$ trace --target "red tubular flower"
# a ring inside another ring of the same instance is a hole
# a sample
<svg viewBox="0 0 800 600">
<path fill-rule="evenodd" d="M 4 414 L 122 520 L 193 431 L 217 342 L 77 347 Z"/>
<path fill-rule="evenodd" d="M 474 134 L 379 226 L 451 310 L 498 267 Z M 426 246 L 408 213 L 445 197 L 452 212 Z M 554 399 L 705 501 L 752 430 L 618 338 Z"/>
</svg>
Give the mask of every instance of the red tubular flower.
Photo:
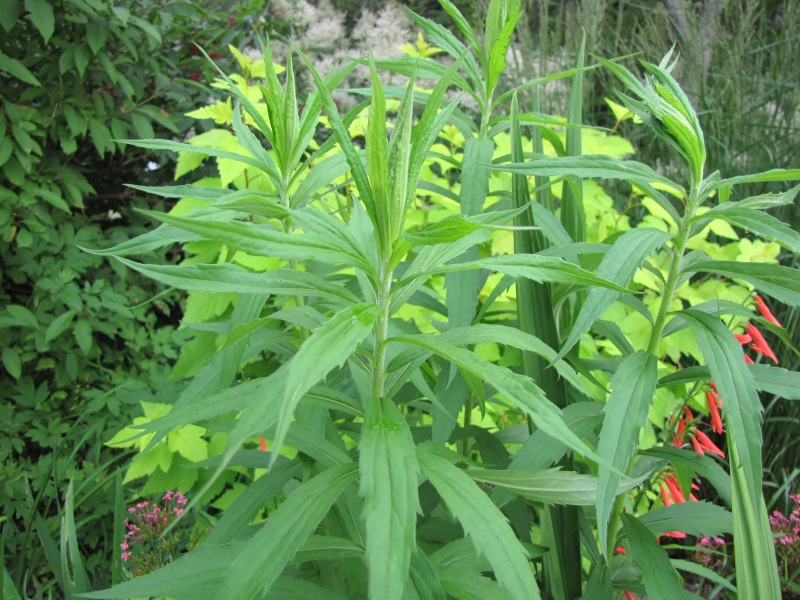
<svg viewBox="0 0 800 600">
<path fill-rule="evenodd" d="M 259 438 L 260 450 L 266 453 L 267 449 L 265 438 L 261 437 Z"/>
<path fill-rule="evenodd" d="M 753 350 L 770 358 L 777 364 L 780 364 L 774 353 L 761 333 L 754 325 L 748 323 L 747 331 L 753 339 L 753 342 L 750 346 Z"/>
<path fill-rule="evenodd" d="M 674 438 L 673 445 L 679 449 L 683 444 L 684 438 L 685 425 L 685 421 L 682 417 L 678 422 L 678 426 L 677 433 Z"/>
<path fill-rule="evenodd" d="M 748 364 L 755 364 L 753 360 L 747 355 L 745 353 L 744 357 L 745 363 Z"/>
<path fill-rule="evenodd" d="M 690 493 L 690 498 L 692 502 L 698 502 L 698 500 L 695 496 L 695 495 Z"/>
<path fill-rule="evenodd" d="M 620 546 L 615 549 L 615 552 L 618 554 L 626 555 L 626 551 L 624 547 Z"/>
<path fill-rule="evenodd" d="M 685 496 L 682 491 L 677 481 L 673 475 L 665 479 L 665 481 L 670 491 L 671 496 L 676 503 L 681 503 L 686 501 Z"/>
<path fill-rule="evenodd" d="M 748 334 L 734 334 L 735 337 L 740 344 L 740 345 L 744 345 L 748 343 L 752 342 L 752 337 Z"/>
<path fill-rule="evenodd" d="M 672 531 L 674 532 L 667 532 L 662 534 L 663 537 L 670 537 L 678 539 L 683 539 L 687 537 L 685 533 L 677 531 Z"/>
<path fill-rule="evenodd" d="M 715 392 L 710 390 L 706 392 L 707 401 L 711 420 L 712 429 L 715 433 L 722 434 L 723 432 L 723 426 L 718 407 L 719 398 Z"/>
<path fill-rule="evenodd" d="M 694 416 L 690 409 L 688 407 L 684 407 L 684 412 L 686 419 L 690 421 L 694 420 Z"/>
<path fill-rule="evenodd" d="M 699 486 L 695 483 L 693 482 L 691 485 L 691 489 L 698 491 L 700 490 Z"/>
<path fill-rule="evenodd" d="M 662 500 L 664 506 L 671 506 L 673 503 L 669 496 L 669 494 L 666 489 L 663 483 L 660 485 Z"/>
<path fill-rule="evenodd" d="M 725 453 L 721 450 L 710 440 L 706 434 L 699 430 L 696 430 L 696 437 L 698 441 L 702 448 L 711 452 L 718 455 L 723 458 L 725 457 Z"/>
<path fill-rule="evenodd" d="M 701 455 L 705 454 L 702 447 L 696 438 L 697 437 L 692 437 L 691 440 L 692 445 L 695 452 Z"/>
<path fill-rule="evenodd" d="M 636 600 L 634 595 L 629 591 L 624 591 L 624 594 L 627 600 Z"/>
<path fill-rule="evenodd" d="M 781 324 L 774 316 L 771 312 L 769 308 L 763 300 L 759 295 L 755 295 L 754 298 L 758 309 L 762 316 L 770 322 L 777 326 L 782 328 Z"/>
</svg>

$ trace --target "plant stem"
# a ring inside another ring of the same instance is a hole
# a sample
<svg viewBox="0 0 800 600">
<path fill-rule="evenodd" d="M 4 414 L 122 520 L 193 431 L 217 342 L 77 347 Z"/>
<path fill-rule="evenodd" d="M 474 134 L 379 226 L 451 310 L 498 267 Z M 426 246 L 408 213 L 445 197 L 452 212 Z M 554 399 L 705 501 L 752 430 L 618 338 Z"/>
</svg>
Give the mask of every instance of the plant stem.
<svg viewBox="0 0 800 600">
<path fill-rule="evenodd" d="M 472 392 L 469 392 L 465 401 L 464 425 L 465 432 L 471 425 L 471 416 L 473 404 L 473 396 Z M 467 435 L 462 441 L 462 454 L 467 457 L 469 456 L 471 444 L 469 435 Z"/>
<path fill-rule="evenodd" d="M 691 229 L 691 221 L 695 214 L 698 202 L 699 183 L 692 186 L 685 213 L 680 224 L 678 236 L 674 249 L 673 258 L 657 316 L 652 329 L 648 345 L 647 352 L 654 355 L 657 353 L 662 333 L 666 323 L 666 318 L 674 299 L 681 273 L 681 264 Z"/>
<path fill-rule="evenodd" d="M 388 328 L 390 304 L 389 299 L 389 294 L 391 290 L 391 272 L 389 272 L 387 263 L 383 262 L 380 269 L 382 286 L 378 294 L 377 303 L 381 310 L 375 323 L 374 328 L 375 345 L 374 352 L 374 359 L 372 371 L 372 387 L 371 394 L 373 398 L 379 398 L 383 396 L 386 364 L 386 352 L 385 343 L 388 336 Z"/>
</svg>

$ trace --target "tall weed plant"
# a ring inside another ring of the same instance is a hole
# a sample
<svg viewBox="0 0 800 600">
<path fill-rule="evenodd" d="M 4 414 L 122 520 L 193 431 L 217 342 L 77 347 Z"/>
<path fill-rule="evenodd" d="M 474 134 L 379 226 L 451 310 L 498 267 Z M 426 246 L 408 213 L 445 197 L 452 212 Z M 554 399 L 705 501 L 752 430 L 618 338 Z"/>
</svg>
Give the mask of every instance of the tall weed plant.
<svg viewBox="0 0 800 600">
<path fill-rule="evenodd" d="M 225 144 L 125 140 L 129 145 L 180 152 L 183 161 L 217 160 L 222 180 L 138 189 L 167 198 L 189 199 L 180 214 L 147 214 L 163 223 L 159 228 L 102 253 L 171 287 L 227 298 L 226 321 L 216 320 L 193 381 L 164 413 L 120 433 L 114 443 L 138 442 L 143 450 L 131 469 L 199 434 L 213 439 L 218 450 L 197 465 L 213 471 L 181 515 L 202 510 L 202 497 L 232 468 L 249 481 L 223 511 L 200 546 L 159 569 L 88 597 L 250 598 L 291 595 L 312 598 L 613 598 L 624 592 L 666 599 L 690 597 L 679 572 L 698 574 L 745 598 L 779 598 L 781 586 L 762 489 L 759 390 L 793 399 L 800 397 L 799 376 L 778 367 L 747 363 L 729 317 L 745 317 L 752 350 L 775 357 L 752 322 L 774 322 L 733 301 L 719 300 L 684 308 L 677 292 L 699 277 L 728 278 L 788 305 L 800 302 L 800 274 L 784 266 L 715 258 L 689 244 L 714 221 L 724 222 L 798 251 L 800 236 L 764 211 L 791 203 L 798 189 L 737 199 L 737 185 L 800 179 L 800 170 L 776 170 L 730 178 L 706 172 L 707 148 L 697 114 L 673 77 L 670 53 L 659 65 L 643 62 L 644 82 L 614 60 L 585 66 L 583 43 L 575 69 L 497 93 L 520 8 L 517 2 L 492 0 L 483 32 L 475 32 L 452 3 L 442 1 L 469 47 L 443 27 L 412 14 L 430 41 L 455 59 L 449 67 L 425 57 L 355 61 L 322 76 L 299 49 L 289 53 L 282 83 L 266 39 L 261 82 L 219 72 L 232 97 Z M 679 183 L 638 162 L 584 152 L 581 116 L 583 75 L 600 67 L 620 80 L 619 102 L 680 157 L 688 176 Z M 588 237 L 585 198 L 595 179 L 623 181 L 650 200 L 668 227 L 636 227 L 596 242 Z M 670 558 L 658 537 L 733 535 L 737 576 L 730 582 L 702 565 Z M 662 426 L 658 441 L 642 443 L 640 435 L 662 388 L 682 387 L 687 401 L 699 389 L 708 390 L 711 425 L 720 449 L 691 412 Z M 537 88 L 558 78 L 571 78 L 567 120 L 520 111 L 516 94 Z M 373 82 L 363 101 L 341 117 L 332 94 L 357 65 L 367 65 Z M 699 349 L 701 364 L 677 370 L 660 367 L 669 337 L 687 331 Z M 180 266 L 159 266 L 126 258 L 174 243 L 192 244 L 197 255 Z M 601 318 L 619 302 L 645 318 L 647 335 L 629 339 L 618 326 Z M 432 188 L 459 205 L 459 213 L 418 227 L 427 203 L 417 198 Z M 591 329 L 611 341 L 619 354 L 612 360 L 592 359 L 581 352 L 581 341 Z M 459 193 L 421 177 L 432 158 L 455 169 Z M 646 306 L 633 279 L 641 269 L 652 273 L 661 284 L 659 301 Z M 299 111 L 293 63 L 299 59 L 316 84 Z M 480 417 L 491 410 L 522 416 L 521 429 L 484 427 Z M 512 319 L 500 323 L 488 308 L 513 285 Z M 726 506 L 687 500 L 700 476 Z M 474 99 L 479 116 L 472 120 L 446 92 L 452 86 Z M 491 236 L 512 232 L 513 254 L 485 253 Z M 408 76 L 404 89 L 383 85 L 379 68 Z M 409 308 L 437 315 L 425 331 L 417 319 L 400 318 Z M 462 135 L 463 153 L 446 154 L 431 148 L 454 140 Z M 486 356 L 486 347 L 515 349 L 506 361 Z M 491 180 L 510 177 L 510 190 L 492 189 Z M 438 81 L 432 90 L 416 90 L 417 78 Z M 328 139 L 315 137 L 324 108 Z M 509 148 L 501 154 L 500 135 L 506 130 Z M 490 279 L 494 285 L 485 300 L 480 293 Z M 509 101 L 510 116 L 494 114 Z M 664 502 L 649 498 L 660 487 Z M 533 128 L 529 143 L 521 128 Z"/>
</svg>

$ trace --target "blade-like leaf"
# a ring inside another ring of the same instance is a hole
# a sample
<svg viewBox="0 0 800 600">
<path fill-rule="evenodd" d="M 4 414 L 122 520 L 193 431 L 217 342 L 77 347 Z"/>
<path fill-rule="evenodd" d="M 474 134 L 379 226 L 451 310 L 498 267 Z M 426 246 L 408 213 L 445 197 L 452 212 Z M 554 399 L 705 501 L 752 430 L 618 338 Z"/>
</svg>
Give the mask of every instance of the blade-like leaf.
<svg viewBox="0 0 800 600">
<path fill-rule="evenodd" d="M 699 223 L 704 223 L 707 219 L 714 218 L 721 219 L 727 222 L 768 240 L 779 244 L 796 253 L 800 252 L 800 234 L 786 224 L 773 217 L 758 210 L 736 206 L 737 203 L 725 203 L 718 206 L 696 219 Z"/>
<path fill-rule="evenodd" d="M 624 472 L 627 468 L 639 437 L 640 429 L 646 425 L 650 404 L 654 397 L 658 374 L 656 357 L 640 350 L 624 359 L 611 379 L 611 393 L 604 409 L 605 415 L 598 445 L 598 453 L 619 470 Z M 607 543 L 607 525 L 619 487 L 619 476 L 600 465 L 597 492 L 597 504 L 596 508 L 599 537 L 603 554 L 609 557 Z"/>
<path fill-rule="evenodd" d="M 729 438 L 738 449 L 741 460 L 741 467 L 746 475 L 753 505 L 757 506 L 756 500 L 760 491 L 762 478 L 761 451 L 762 440 L 760 427 L 762 406 L 757 393 L 753 376 L 747 368 L 739 343 L 730 331 L 718 318 L 699 311 L 688 309 L 678 313 L 686 319 L 695 335 L 700 349 L 716 384 L 720 397 L 724 399 L 723 418 L 727 421 Z"/>
<path fill-rule="evenodd" d="M 317 328 L 311 336 L 306 340 L 288 365 L 286 385 L 281 405 L 275 436 L 273 441 L 276 449 L 280 448 L 287 432 L 296 406 L 304 394 L 336 366 L 341 366 L 353 352 L 357 346 L 370 332 L 373 323 L 378 314 L 378 307 L 372 304 L 362 303 L 350 307 L 338 313 L 324 325 Z M 278 455 L 276 451 L 271 461 L 271 465 Z"/>
<path fill-rule="evenodd" d="M 652 600 L 674 600 L 683 596 L 678 577 L 670 562 L 665 550 L 659 546 L 654 535 L 634 516 L 623 513 L 622 518 L 624 529 L 628 539 L 628 550 L 635 563 L 641 570 L 648 598 Z"/>
<path fill-rule="evenodd" d="M 621 286 L 628 284 L 643 261 L 672 236 L 657 229 L 639 227 L 626 232 L 617 239 L 609 251 L 605 254 L 597 271 L 597 277 L 603 278 Z M 589 291 L 574 325 L 558 357 L 564 356 L 578 341 L 596 319 L 600 318 L 605 311 L 618 297 L 620 293 L 610 290 L 596 288 Z"/>
<path fill-rule="evenodd" d="M 443 587 L 447 593 L 459 600 L 510 600 L 511 596 L 496 582 L 488 578 L 467 570 L 449 566 L 437 565 L 435 568 Z"/>
<path fill-rule="evenodd" d="M 184 266 L 162 265 L 145 265 L 119 257 L 115 258 L 133 269 L 151 278 L 179 289 L 218 292 L 283 294 L 288 295 L 316 296 L 349 304 L 358 302 L 358 298 L 341 286 L 332 284 L 319 277 L 305 271 L 281 270 L 259 273 L 253 272 L 229 263 L 218 265 L 192 265 Z"/>
<path fill-rule="evenodd" d="M 415 549 L 416 512 L 420 511 L 417 493 L 417 475 L 419 468 L 417 464 L 412 436 L 404 417 L 392 400 L 385 398 L 369 398 L 359 445 L 361 483 L 360 492 L 364 499 L 364 518 L 367 529 L 367 559 L 369 566 L 369 592 L 371 598 L 402 599 L 412 553 Z"/>
<path fill-rule="evenodd" d="M 733 521 L 732 514 L 723 508 L 707 502 L 683 502 L 661 507 L 651 511 L 639 517 L 639 521 L 657 536 L 669 532 L 678 531 L 695 536 L 704 535 L 714 537 L 733 532 Z"/>
<path fill-rule="evenodd" d="M 538 587 L 527 562 L 528 553 L 517 539 L 503 514 L 494 506 L 485 493 L 460 470 L 444 459 L 418 448 L 417 457 L 421 468 L 471 539 L 479 553 L 486 555 L 494 570 L 497 579 L 506 589 L 511 597 L 520 600 L 539 599 Z"/>
<path fill-rule="evenodd" d="M 580 474 L 573 471 L 562 471 L 557 468 L 540 470 L 502 470 L 470 469 L 465 472 L 472 479 L 500 487 L 523 497 L 527 500 L 547 504 L 590 506 L 597 502 L 598 479 L 591 475 Z M 617 487 L 616 493 L 621 493 L 637 486 L 637 481 L 630 481 Z"/>
<path fill-rule="evenodd" d="M 800 306 L 800 271 L 779 265 L 760 263 L 749 263 L 733 261 L 710 260 L 694 262 L 683 269 L 684 272 L 704 272 L 746 281 L 765 293 L 780 301 L 796 306 Z"/>
<path fill-rule="evenodd" d="M 358 472 L 355 464 L 346 464 L 326 470 L 298 487 L 272 514 L 258 533 L 245 544 L 241 552 L 226 570 L 225 575 L 218 588 L 218 597 L 243 598 L 254 598 L 259 591 L 267 590 L 316 527 L 345 487 L 355 480 Z"/>
</svg>

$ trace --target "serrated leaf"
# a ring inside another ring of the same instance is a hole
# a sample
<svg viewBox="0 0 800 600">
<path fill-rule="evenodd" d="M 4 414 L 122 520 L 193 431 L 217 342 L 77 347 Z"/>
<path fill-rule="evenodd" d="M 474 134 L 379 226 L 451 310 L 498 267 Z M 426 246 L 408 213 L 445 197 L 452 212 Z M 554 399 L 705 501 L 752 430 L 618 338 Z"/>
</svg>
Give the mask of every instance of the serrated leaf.
<svg viewBox="0 0 800 600">
<path fill-rule="evenodd" d="M 623 472 L 627 469 L 639 438 L 640 429 L 646 425 L 650 405 L 654 397 L 658 377 L 656 357 L 641 350 L 626 357 L 619 366 L 611 380 L 611 393 L 604 408 L 605 416 L 599 438 L 598 453 L 607 461 Z M 600 465 L 597 489 L 597 502 L 596 511 L 601 547 L 604 555 L 609 556 L 607 544 L 607 525 L 619 487 L 619 476 Z"/>
<path fill-rule="evenodd" d="M 604 256 L 596 273 L 597 277 L 610 281 L 621 286 L 627 285 L 632 279 L 636 271 L 646 258 L 673 236 L 655 229 L 639 227 L 628 231 L 621 235 Z M 564 356 L 580 339 L 596 319 L 600 318 L 605 311 L 618 298 L 619 293 L 612 290 L 594 288 L 589 291 L 572 329 L 559 354 L 559 358 Z"/>
<path fill-rule="evenodd" d="M 677 313 L 685 318 L 694 333 L 713 380 L 717 385 L 719 396 L 724 399 L 722 418 L 727 421 L 728 434 L 741 454 L 742 467 L 747 477 L 750 491 L 755 495 L 761 488 L 762 475 L 761 458 L 761 450 L 762 438 L 760 429 L 762 406 L 757 393 L 753 376 L 747 368 L 739 343 L 730 331 L 718 318 L 699 311 L 688 309 Z M 756 496 L 752 496 L 753 505 L 756 505 Z"/>
<path fill-rule="evenodd" d="M 363 516 L 366 523 L 370 598 L 402 599 L 412 553 L 415 549 L 416 512 L 420 511 L 417 493 L 417 474 L 419 470 L 416 459 L 413 439 L 405 419 L 393 401 L 387 398 L 369 398 L 359 443 L 359 466 L 361 477 L 360 494 L 364 497 Z"/>
<path fill-rule="evenodd" d="M 760 263 L 750 263 L 731 261 L 708 260 L 695 262 L 684 268 L 682 272 L 701 272 L 715 274 L 746 281 L 765 293 L 780 301 L 796 306 L 800 305 L 800 271 L 779 265 Z"/>
<path fill-rule="evenodd" d="M 286 385 L 282 399 L 274 441 L 275 447 L 280 448 L 288 430 L 296 406 L 306 391 L 316 384 L 336 366 L 341 366 L 370 332 L 373 323 L 378 313 L 378 307 L 372 304 L 362 303 L 347 308 L 336 314 L 328 322 L 316 329 L 312 335 L 304 342 L 287 367 Z M 270 464 L 274 463 L 277 453 L 272 455 Z"/>
<path fill-rule="evenodd" d="M 536 599 L 540 597 L 537 584 L 527 563 L 528 553 L 517 539 L 503 514 L 492 503 L 483 491 L 461 471 L 444 459 L 417 447 L 417 457 L 421 468 L 471 539 L 479 553 L 484 554 L 492 565 L 497 579 L 505 588 L 511 597 L 520 600 Z"/>
<path fill-rule="evenodd" d="M 597 501 L 598 479 L 592 475 L 579 474 L 573 471 L 562 471 L 558 468 L 538 470 L 524 470 L 518 469 L 508 470 L 469 469 L 465 472 L 470 478 L 508 490 L 530 501 L 548 504 L 586 506 L 594 505 Z M 638 484 L 634 481 L 630 481 L 616 488 L 616 493 L 623 493 Z"/>
<path fill-rule="evenodd" d="M 259 591 L 268 589 L 315 528 L 336 499 L 357 476 L 357 467 L 353 464 L 346 464 L 326 470 L 300 486 L 272 514 L 258 533 L 245 544 L 242 552 L 227 570 L 218 588 L 218 597 L 253 598 Z"/>
<path fill-rule="evenodd" d="M 642 524 L 656 536 L 669 532 L 678 531 L 695 536 L 704 535 L 714 537 L 733 532 L 733 521 L 732 514 L 723 508 L 704 501 L 696 502 L 691 501 L 678 503 L 658 508 L 640 516 L 638 521 Z"/>
<path fill-rule="evenodd" d="M 119 257 L 115 258 L 133 269 L 151 278 L 179 289 L 215 292 L 222 292 L 316 296 L 343 302 L 347 304 L 358 302 L 358 298 L 341 286 L 330 283 L 319 277 L 305 271 L 281 270 L 259 273 L 253 272 L 229 263 L 218 265 L 145 265 Z"/>
<path fill-rule="evenodd" d="M 623 526 L 628 539 L 628 552 L 641 571 L 648 598 L 652 600 L 674 600 L 683 596 L 678 577 L 670 562 L 665 550 L 659 546 L 654 535 L 634 516 L 622 513 Z"/>
</svg>

